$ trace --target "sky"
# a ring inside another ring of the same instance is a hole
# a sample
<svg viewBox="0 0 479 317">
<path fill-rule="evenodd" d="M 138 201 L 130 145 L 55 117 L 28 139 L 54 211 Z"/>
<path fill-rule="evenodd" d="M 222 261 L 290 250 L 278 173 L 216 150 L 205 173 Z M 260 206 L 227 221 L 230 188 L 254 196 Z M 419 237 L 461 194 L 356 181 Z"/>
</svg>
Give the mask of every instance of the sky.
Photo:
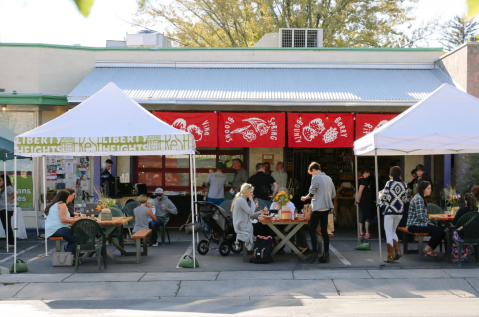
<svg viewBox="0 0 479 317">
<path fill-rule="evenodd" d="M 78 44 L 85 46 L 104 47 L 107 40 L 123 40 L 127 33 L 135 33 L 141 29 L 124 21 L 132 22 L 132 17 L 137 9 L 136 0 L 96 0 L 89 16 L 85 18 L 79 13 L 73 0 L 0 0 L 0 42 L 58 44 L 69 45 Z M 420 0 L 415 11 L 418 19 L 418 25 L 422 21 L 427 21 L 440 16 L 443 21 L 451 18 L 456 14 L 461 14 L 467 10 L 466 0 Z M 443 46 L 433 38 L 428 41 L 429 47 L 439 47 Z M 159 25 L 153 29 L 163 32 L 163 27 Z"/>
</svg>

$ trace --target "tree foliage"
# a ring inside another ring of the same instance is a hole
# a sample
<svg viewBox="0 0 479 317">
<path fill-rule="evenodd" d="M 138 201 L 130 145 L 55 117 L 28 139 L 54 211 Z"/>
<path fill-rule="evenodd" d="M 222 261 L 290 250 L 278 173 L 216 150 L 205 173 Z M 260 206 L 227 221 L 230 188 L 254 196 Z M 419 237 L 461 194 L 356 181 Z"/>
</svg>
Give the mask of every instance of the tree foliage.
<svg viewBox="0 0 479 317">
<path fill-rule="evenodd" d="M 323 45 L 327 47 L 411 47 L 433 33 L 436 23 L 427 23 L 413 31 L 411 24 L 415 19 L 411 13 L 417 0 L 173 0 L 167 3 L 161 0 L 137 0 L 139 5 L 136 22 L 141 25 L 150 26 L 165 20 L 168 26 L 168 36 L 180 45 L 187 47 L 249 47 L 255 44 L 265 33 L 278 32 L 278 28 L 323 28 Z"/>
<path fill-rule="evenodd" d="M 454 18 L 444 23 L 441 27 L 441 37 L 440 42 L 443 46 L 446 51 L 450 51 L 456 47 L 463 44 L 468 40 L 471 35 L 475 35 L 479 28 L 479 23 L 473 18 L 469 18 L 464 15 L 455 15 Z"/>
</svg>

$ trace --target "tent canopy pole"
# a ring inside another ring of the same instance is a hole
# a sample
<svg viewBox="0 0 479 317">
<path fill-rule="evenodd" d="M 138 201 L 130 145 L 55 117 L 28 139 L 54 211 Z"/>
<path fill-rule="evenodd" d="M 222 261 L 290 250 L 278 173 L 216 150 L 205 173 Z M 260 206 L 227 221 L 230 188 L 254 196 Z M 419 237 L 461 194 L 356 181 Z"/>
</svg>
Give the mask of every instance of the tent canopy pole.
<svg viewBox="0 0 479 317">
<path fill-rule="evenodd" d="M 379 191 L 378 176 L 379 178 L 378 171 L 378 164 L 377 153 L 377 149 L 375 149 L 375 172 L 376 192 L 376 204 L 377 212 L 378 224 L 379 244 L 379 249 L 380 265 L 384 265 L 383 261 L 382 252 L 382 247 L 381 226 L 380 216 L 379 199 Z"/>
<path fill-rule="evenodd" d="M 15 154 L 14 159 L 14 211 L 13 215 L 14 219 L 13 231 L 14 235 L 14 273 L 16 273 L 16 263 L 17 255 L 16 248 L 17 244 L 16 240 L 18 227 L 17 229 L 17 157 Z"/>
<path fill-rule="evenodd" d="M 42 167 L 43 186 L 44 210 L 45 210 L 47 202 L 47 196 L 46 177 L 46 160 L 44 155 L 42 158 L 43 162 Z M 44 227 L 45 249 L 45 257 L 48 256 L 47 245 L 46 226 L 46 216 L 44 215 Z"/>
<path fill-rule="evenodd" d="M 355 202 L 358 202 L 356 205 L 357 223 L 357 234 L 358 240 L 359 242 L 360 226 L 359 208 L 359 199 L 358 201 L 359 196 L 358 179 L 358 170 L 359 170 L 357 161 L 357 157 L 355 154 L 355 165 L 353 170 L 355 174 L 355 192 L 356 190 L 355 198 Z"/>
<path fill-rule="evenodd" d="M 5 209 L 5 213 L 6 225 L 5 223 L 6 229 L 5 233 L 6 237 L 6 246 L 7 254 L 9 251 L 8 230 L 8 207 L 7 200 L 8 202 L 7 195 L 7 181 L 6 164 L 7 154 L 5 154 L 5 157 L 3 162 L 4 164 L 4 189 Z"/>
</svg>

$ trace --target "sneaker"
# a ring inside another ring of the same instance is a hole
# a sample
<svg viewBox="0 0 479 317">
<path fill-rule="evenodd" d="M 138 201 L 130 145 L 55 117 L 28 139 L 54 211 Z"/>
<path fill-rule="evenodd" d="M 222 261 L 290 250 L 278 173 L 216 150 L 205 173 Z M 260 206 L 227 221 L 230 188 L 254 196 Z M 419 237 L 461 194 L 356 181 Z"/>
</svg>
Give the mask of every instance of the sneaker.
<svg viewBox="0 0 479 317">
<path fill-rule="evenodd" d="M 370 233 L 367 233 L 363 236 L 367 239 L 370 239 L 371 237 Z"/>
<path fill-rule="evenodd" d="M 359 236 L 360 237 L 365 237 L 365 234 L 364 233 L 360 233 Z"/>
<path fill-rule="evenodd" d="M 154 247 L 157 247 L 158 246 L 158 242 L 155 243 L 150 246 Z"/>
</svg>

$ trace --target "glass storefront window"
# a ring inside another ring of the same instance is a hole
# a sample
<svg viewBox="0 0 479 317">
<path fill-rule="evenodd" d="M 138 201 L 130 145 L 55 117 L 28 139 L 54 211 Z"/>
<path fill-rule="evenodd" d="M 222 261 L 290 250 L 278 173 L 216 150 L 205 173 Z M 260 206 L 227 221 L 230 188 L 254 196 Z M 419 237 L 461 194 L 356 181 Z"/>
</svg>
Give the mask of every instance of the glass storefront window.
<svg viewBox="0 0 479 317">
<path fill-rule="evenodd" d="M 196 168 L 215 168 L 216 164 L 216 155 L 197 155 L 196 158 Z"/>
<path fill-rule="evenodd" d="M 152 172 L 138 172 L 138 183 L 146 184 L 148 186 L 156 186 L 158 187 L 163 186 L 162 181 L 162 173 Z"/>
<path fill-rule="evenodd" d="M 160 155 L 158 156 L 139 156 L 138 159 L 138 168 L 162 168 L 162 156 Z"/>
<path fill-rule="evenodd" d="M 165 158 L 165 167 L 168 168 L 189 168 L 189 155 L 167 155 Z"/>
<path fill-rule="evenodd" d="M 243 155 L 219 155 L 219 161 L 224 162 L 225 164 L 225 168 L 233 168 L 233 159 L 238 158 L 242 160 L 244 163 L 244 160 Z"/>
<path fill-rule="evenodd" d="M 168 186 L 176 187 L 183 186 L 188 187 L 189 185 L 189 173 L 165 173 L 165 184 Z"/>
<path fill-rule="evenodd" d="M 197 173 L 196 176 L 196 181 L 197 187 L 199 187 L 201 188 L 202 186 L 206 181 L 209 174 L 207 173 Z"/>
</svg>

